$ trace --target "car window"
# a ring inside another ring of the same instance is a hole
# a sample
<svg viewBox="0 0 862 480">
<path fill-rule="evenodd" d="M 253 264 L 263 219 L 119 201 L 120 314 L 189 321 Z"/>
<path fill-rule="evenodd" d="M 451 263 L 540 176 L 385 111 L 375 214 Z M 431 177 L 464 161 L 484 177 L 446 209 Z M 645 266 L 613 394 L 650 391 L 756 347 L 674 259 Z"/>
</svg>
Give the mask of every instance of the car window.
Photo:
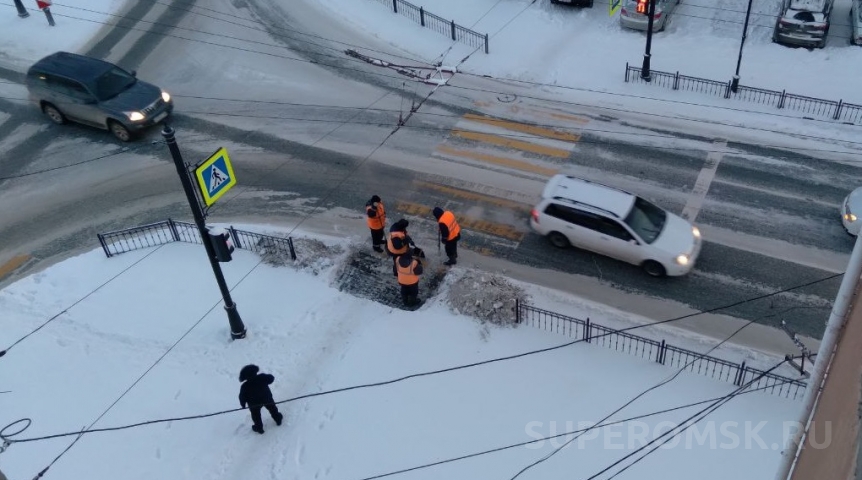
<svg viewBox="0 0 862 480">
<path fill-rule="evenodd" d="M 631 234 L 620 224 L 616 221 L 608 218 L 601 218 L 598 223 L 598 231 L 601 233 L 626 241 L 632 240 L 633 238 Z"/>
<path fill-rule="evenodd" d="M 74 98 L 83 99 L 91 98 L 91 96 L 83 85 L 75 81 L 59 77 L 51 76 L 45 76 L 45 80 L 52 90 L 57 91 L 57 92 Z"/>
<path fill-rule="evenodd" d="M 644 241 L 650 244 L 654 242 L 661 232 L 665 224 L 667 217 L 667 213 L 659 207 L 637 196 L 631 210 L 625 219 L 625 223 Z"/>
<path fill-rule="evenodd" d="M 107 71 L 97 78 L 95 82 L 95 94 L 99 100 L 106 100 L 114 97 L 132 86 L 137 81 L 136 78 L 123 70 L 115 67 Z"/>
<path fill-rule="evenodd" d="M 600 220 L 599 216 L 568 206 L 552 203 L 546 208 L 545 213 L 570 223 L 593 230 L 599 230 Z"/>
<path fill-rule="evenodd" d="M 812 12 L 804 11 L 799 11 L 794 14 L 793 18 L 800 21 L 807 22 L 815 22 L 815 17 Z"/>
</svg>

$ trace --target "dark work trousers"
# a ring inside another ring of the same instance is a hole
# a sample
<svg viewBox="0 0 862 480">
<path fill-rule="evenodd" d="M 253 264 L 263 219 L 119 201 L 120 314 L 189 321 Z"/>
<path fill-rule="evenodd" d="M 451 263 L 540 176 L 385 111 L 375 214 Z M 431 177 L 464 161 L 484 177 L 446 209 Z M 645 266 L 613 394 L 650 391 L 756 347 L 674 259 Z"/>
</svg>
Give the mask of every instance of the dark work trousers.
<svg viewBox="0 0 862 480">
<path fill-rule="evenodd" d="M 405 285 L 401 284 L 401 295 L 403 303 L 408 306 L 413 304 L 418 299 L 419 289 L 418 283 L 410 285 Z"/>
<path fill-rule="evenodd" d="M 444 246 L 447 257 L 451 260 L 457 259 L 457 244 L 458 240 L 448 241 L 444 241 Z"/>
<path fill-rule="evenodd" d="M 252 418 L 253 424 L 262 428 L 262 424 L 261 413 L 262 408 L 266 408 L 270 414 L 273 418 L 273 419 L 277 418 L 280 414 L 277 408 L 277 406 L 273 403 L 262 405 L 255 405 L 249 406 L 250 413 Z"/>
<path fill-rule="evenodd" d="M 373 247 L 377 247 L 379 248 L 385 246 L 386 242 L 385 233 L 384 229 L 370 229 L 372 242 Z"/>
</svg>

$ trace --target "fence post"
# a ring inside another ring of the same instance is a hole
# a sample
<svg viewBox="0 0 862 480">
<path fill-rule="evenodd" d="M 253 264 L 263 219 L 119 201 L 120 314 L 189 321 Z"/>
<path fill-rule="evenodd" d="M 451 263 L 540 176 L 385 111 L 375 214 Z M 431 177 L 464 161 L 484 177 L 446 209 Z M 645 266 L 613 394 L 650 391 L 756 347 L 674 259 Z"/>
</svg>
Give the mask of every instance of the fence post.
<svg viewBox="0 0 862 480">
<path fill-rule="evenodd" d="M 102 234 L 98 233 L 97 236 L 102 247 L 105 253 L 107 258 L 113 257 L 109 250 L 106 242 Z"/>
<path fill-rule="evenodd" d="M 843 99 L 839 101 L 833 117 L 833 120 L 837 120 L 839 119 L 841 110 L 843 106 Z"/>
<path fill-rule="evenodd" d="M 489 54 L 489 37 L 487 33 L 484 36 L 484 42 L 485 50 L 485 54 Z"/>
<path fill-rule="evenodd" d="M 450 24 L 451 26 L 451 37 L 453 41 L 456 40 L 456 25 L 454 20 L 452 20 Z"/>
<path fill-rule="evenodd" d="M 395 13 L 398 13 L 397 5 L 397 1 L 399 0 L 393 0 L 393 9 Z"/>
<path fill-rule="evenodd" d="M 520 301 L 517 297 L 515 300 L 515 321 L 516 325 L 521 323 L 520 302 Z"/>
<path fill-rule="evenodd" d="M 168 220 L 168 224 L 174 241 L 180 241 L 179 235 L 174 222 L 170 217 Z"/>
<path fill-rule="evenodd" d="M 724 97 L 725 98 L 727 99 L 730 98 L 731 88 L 732 81 L 728 81 L 728 82 L 726 85 L 726 87 Z"/>
<path fill-rule="evenodd" d="M 666 347 L 666 343 L 664 339 L 661 342 L 656 359 L 657 363 L 664 364 L 664 354 Z"/>
<path fill-rule="evenodd" d="M 741 386 L 743 382 L 744 374 L 746 367 L 745 361 L 744 361 L 739 365 L 739 369 L 737 375 L 737 376 L 734 382 L 734 385 L 739 386 Z"/>
<path fill-rule="evenodd" d="M 297 258 L 293 242 L 292 237 L 288 237 L 288 240 L 287 238 L 290 253 L 292 260 L 296 260 Z"/>
<path fill-rule="evenodd" d="M 784 106 L 786 95 L 786 90 L 783 90 L 780 97 L 778 105 L 779 110 L 780 109 L 784 108 Z"/>
<path fill-rule="evenodd" d="M 627 61 L 626 63 L 625 78 L 625 82 L 628 82 L 629 80 L 629 65 Z"/>
<path fill-rule="evenodd" d="M 673 90 L 678 90 L 679 80 L 679 71 L 677 71 L 675 75 L 673 86 Z"/>
<path fill-rule="evenodd" d="M 589 317 L 585 321 L 583 338 L 586 342 L 590 343 L 591 339 L 591 325 Z"/>
<path fill-rule="evenodd" d="M 231 239 L 232 237 L 235 247 L 240 249 L 243 248 L 241 244 L 237 234 L 236 231 L 232 225 L 229 228 Z"/>
<path fill-rule="evenodd" d="M 424 9 L 421 5 L 419 8 L 420 24 L 421 26 L 425 27 L 425 20 L 424 13 Z"/>
</svg>

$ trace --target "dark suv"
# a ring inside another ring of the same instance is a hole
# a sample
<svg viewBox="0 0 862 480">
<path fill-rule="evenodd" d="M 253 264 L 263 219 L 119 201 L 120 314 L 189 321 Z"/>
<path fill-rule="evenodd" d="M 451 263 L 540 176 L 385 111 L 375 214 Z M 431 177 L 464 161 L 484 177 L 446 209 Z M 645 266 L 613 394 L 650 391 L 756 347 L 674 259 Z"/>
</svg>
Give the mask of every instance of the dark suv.
<svg viewBox="0 0 862 480">
<path fill-rule="evenodd" d="M 173 105 L 170 95 L 154 85 L 138 80 L 134 71 L 129 72 L 102 60 L 65 52 L 57 52 L 38 61 L 27 72 L 26 82 L 30 97 L 53 122 L 63 125 L 68 120 L 108 130 L 118 139 L 124 142 L 130 141 L 135 132 L 162 121 L 173 111 Z"/>
<path fill-rule="evenodd" d="M 826 45 L 829 28 L 829 18 L 834 0 L 784 0 L 780 14 L 777 20 L 773 35 L 773 41 L 778 43 L 801 46 L 822 48 Z"/>
</svg>

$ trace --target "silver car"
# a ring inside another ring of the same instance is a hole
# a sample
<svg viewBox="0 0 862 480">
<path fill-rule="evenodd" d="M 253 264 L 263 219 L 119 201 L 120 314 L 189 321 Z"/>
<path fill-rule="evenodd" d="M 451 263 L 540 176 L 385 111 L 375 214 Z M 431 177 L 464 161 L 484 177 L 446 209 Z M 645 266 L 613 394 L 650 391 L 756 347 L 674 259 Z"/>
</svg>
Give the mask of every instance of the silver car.
<svg viewBox="0 0 862 480">
<path fill-rule="evenodd" d="M 38 61 L 27 71 L 26 82 L 30 98 L 54 123 L 63 124 L 68 120 L 108 130 L 118 139 L 124 142 L 131 140 L 133 133 L 160 122 L 172 112 L 173 104 L 170 95 L 154 85 L 138 80 L 134 72 L 128 72 L 110 63 L 98 59 L 65 52 L 57 52 Z"/>
<path fill-rule="evenodd" d="M 620 19 L 620 25 L 627 28 L 645 31 L 648 29 L 649 14 L 649 0 L 625 0 L 621 10 Z M 661 31 L 667 26 L 668 18 L 679 3 L 679 0 L 655 0 L 656 3 L 653 21 L 653 32 Z"/>
</svg>

